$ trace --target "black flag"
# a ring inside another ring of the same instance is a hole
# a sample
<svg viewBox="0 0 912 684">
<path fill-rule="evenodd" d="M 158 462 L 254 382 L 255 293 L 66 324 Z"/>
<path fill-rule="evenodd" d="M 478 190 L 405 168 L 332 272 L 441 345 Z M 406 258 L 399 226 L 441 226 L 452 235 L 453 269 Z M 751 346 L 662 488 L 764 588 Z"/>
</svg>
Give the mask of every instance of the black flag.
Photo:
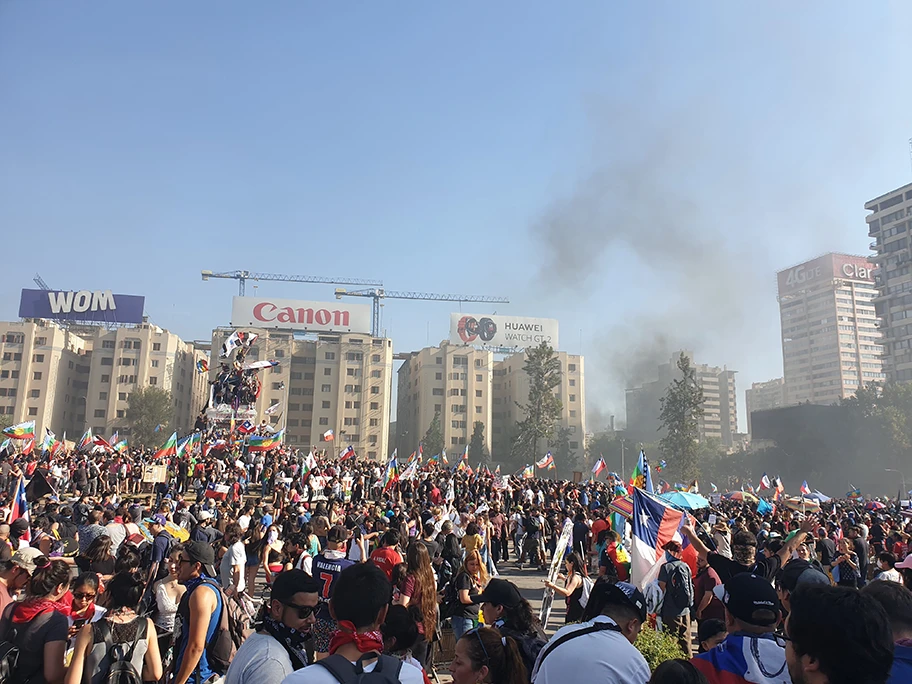
<svg viewBox="0 0 912 684">
<path fill-rule="evenodd" d="M 29 503 L 35 502 L 47 495 L 56 496 L 57 492 L 49 482 L 43 469 L 36 469 L 29 484 L 26 487 L 26 498 Z"/>
</svg>

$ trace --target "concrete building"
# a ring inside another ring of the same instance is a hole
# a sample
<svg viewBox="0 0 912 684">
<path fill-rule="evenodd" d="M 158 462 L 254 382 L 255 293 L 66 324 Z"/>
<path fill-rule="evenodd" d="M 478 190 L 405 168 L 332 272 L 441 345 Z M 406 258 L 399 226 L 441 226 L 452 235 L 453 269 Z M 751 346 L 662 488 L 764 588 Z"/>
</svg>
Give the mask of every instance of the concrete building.
<svg viewBox="0 0 912 684">
<path fill-rule="evenodd" d="M 778 378 L 765 382 L 753 383 L 751 387 L 745 391 L 746 411 L 748 432 L 750 436 L 752 425 L 751 414 L 755 411 L 763 411 L 781 407 L 785 405 L 786 399 L 785 382 L 783 378 Z"/>
<path fill-rule="evenodd" d="M 450 454 L 460 454 L 469 442 L 476 422 L 481 421 L 485 426 L 485 446 L 492 451 L 492 382 L 494 366 L 493 353 L 444 341 L 437 347 L 431 347 L 407 354 L 398 372 L 397 416 L 397 443 L 405 455 L 416 449 L 426 433 L 435 415 L 439 414 L 444 446 Z"/>
<path fill-rule="evenodd" d="M 264 417 L 265 409 L 277 403 L 282 405 L 270 419 L 275 426 L 286 428 L 286 444 L 308 450 L 312 446 L 338 451 L 351 444 L 358 457 L 384 461 L 388 454 L 392 368 L 392 340 L 359 333 L 323 333 L 307 338 L 288 330 L 270 330 L 244 327 L 245 331 L 257 333 L 260 337 L 247 355 L 247 361 L 277 359 L 279 366 L 261 371 L 262 390 L 256 405 L 257 416 Z M 219 368 L 219 349 L 236 328 L 224 327 L 213 330 L 210 374 L 214 378 Z M 322 435 L 329 430 L 334 430 L 335 438 L 333 442 L 321 442 Z"/>
<path fill-rule="evenodd" d="M 86 341 L 53 322 L 42 320 L 25 320 L 16 322 L 0 322 L 0 423 L 6 426 L 30 420 L 36 421 L 36 435 L 39 443 L 45 428 L 51 429 L 60 439 L 66 431 L 70 439 L 84 430 L 86 394 L 90 369 Z"/>
<path fill-rule="evenodd" d="M 492 460 L 504 460 L 508 458 L 516 423 L 525 417 L 517 404 L 527 404 L 529 391 L 529 377 L 523 369 L 526 359 L 526 352 L 519 352 L 494 363 L 492 383 Z M 570 457 L 581 456 L 585 447 L 586 425 L 584 357 L 563 352 L 554 352 L 560 363 L 561 382 L 554 391 L 562 403 L 562 411 L 559 421 L 559 426 L 569 430 Z M 566 468 L 568 464 L 558 463 L 558 468 Z"/>
<path fill-rule="evenodd" d="M 865 257 L 831 253 L 778 273 L 778 282 L 786 405 L 809 402 L 813 404 L 829 404 L 853 395 L 857 389 L 871 382 L 884 380 L 882 334 L 879 328 L 873 300 L 876 295 L 871 264 Z"/>
<path fill-rule="evenodd" d="M 910 251 L 910 228 L 912 224 L 912 184 L 908 184 L 867 202 L 864 207 L 872 213 L 866 217 L 869 236 L 875 239 L 869 246 L 875 254 L 870 259 L 875 265 L 873 273 L 877 294 L 874 300 L 876 312 L 880 318 L 883 335 L 884 359 L 884 372 L 890 379 L 900 382 L 912 381 L 912 323 L 908 319 L 912 318 L 912 255 Z"/>
<path fill-rule="evenodd" d="M 668 363 L 662 364 L 657 368 L 657 380 L 636 388 L 626 389 L 627 433 L 634 439 L 640 441 L 654 441 L 659 437 L 661 401 L 672 381 L 679 378 L 680 374 L 677 368 L 677 361 L 681 353 L 690 358 L 695 371 L 695 377 L 704 394 L 703 415 L 699 421 L 698 428 L 699 439 L 717 439 L 726 447 L 732 447 L 738 432 L 735 371 L 693 362 L 693 352 L 676 352 Z"/>
<path fill-rule="evenodd" d="M 110 330 L 97 327 L 84 332 L 90 355 L 90 369 L 85 408 L 85 422 L 96 435 L 108 436 L 116 431 L 121 435 L 129 435 L 129 426 L 126 419 L 130 393 L 138 387 L 155 386 L 171 392 L 174 410 L 173 428 L 183 435 L 190 432 L 198 415 L 208 399 L 208 379 L 196 370 L 196 361 L 207 358 L 206 354 L 175 334 L 151 324 L 146 323 L 137 326 L 121 327 Z"/>
</svg>

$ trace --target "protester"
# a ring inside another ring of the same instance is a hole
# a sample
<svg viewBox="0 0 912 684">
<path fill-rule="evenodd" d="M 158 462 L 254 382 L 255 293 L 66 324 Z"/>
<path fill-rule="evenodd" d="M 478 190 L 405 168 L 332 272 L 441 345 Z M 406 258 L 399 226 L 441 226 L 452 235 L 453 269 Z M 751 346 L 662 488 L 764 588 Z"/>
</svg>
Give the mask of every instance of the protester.
<svg viewBox="0 0 912 684">
<path fill-rule="evenodd" d="M 36 567 L 28 584 L 25 601 L 11 603 L 6 607 L 0 620 L 0 641 L 10 641 L 20 650 L 15 675 L 16 681 L 38 684 L 62 684 L 65 674 L 64 657 L 68 635 L 68 622 L 66 616 L 71 606 L 61 602 L 69 587 L 70 570 L 68 564 L 61 560 L 49 560 L 42 555 L 35 558 Z"/>
<path fill-rule="evenodd" d="M 11 555 L 10 559 L 0 564 L 0 610 L 0 615 L 18 593 L 26 587 L 38 566 L 46 565 L 47 560 L 38 549 L 26 548 L 17 551 Z"/>
<path fill-rule="evenodd" d="M 176 544 L 172 549 L 167 561 L 169 574 L 157 582 L 154 588 L 154 593 L 156 608 L 154 615 L 154 621 L 159 634 L 167 635 L 167 644 L 170 646 L 175 626 L 175 620 L 181 599 L 186 591 L 186 587 L 179 582 L 179 576 L 181 564 L 180 560 L 183 544 Z"/>
<path fill-rule="evenodd" d="M 791 598 L 791 611 L 785 624 L 786 640 L 785 653 L 792 684 L 884 684 L 888 679 L 893 661 L 894 640 L 888 614 L 877 600 L 870 595 L 848 587 L 828 587 L 814 586 L 796 591 Z"/>
<path fill-rule="evenodd" d="M 480 681 L 489 684 L 525 684 L 528 680 L 528 675 L 515 641 L 510 637 L 503 636 L 496 628 L 480 627 L 464 634 L 456 643 L 455 656 L 449 667 L 453 684 L 475 684 Z"/>
<path fill-rule="evenodd" d="M 137 674 L 141 674 L 143 681 L 158 681 L 162 676 L 163 670 L 154 623 L 148 617 L 136 615 L 144 590 L 144 580 L 135 573 L 119 573 L 114 576 L 106 588 L 108 611 L 100 620 L 91 621 L 80 629 L 76 641 L 71 664 L 66 673 L 65 684 L 82 684 L 86 681 L 94 683 L 102 681 L 107 675 L 113 662 L 118 659 L 128 660 Z"/>
<path fill-rule="evenodd" d="M 547 638 L 529 602 L 522 597 L 514 583 L 499 578 L 492 578 L 481 593 L 471 596 L 472 603 L 482 605 L 482 614 L 486 625 L 495 627 L 505 636 L 510 636 L 517 642 L 523 662 L 530 678 L 536 660 Z"/>
<path fill-rule="evenodd" d="M 370 560 L 386 574 L 389 580 L 392 576 L 392 571 L 395 566 L 403 562 L 402 556 L 397 549 L 401 539 L 401 536 L 398 530 L 390 529 L 384 535 L 381 540 L 380 548 L 374 551 L 370 555 Z"/>
<path fill-rule="evenodd" d="M 645 684 L 650 678 L 649 668 L 643 656 L 633 645 L 646 621 L 646 599 L 635 586 L 622 582 L 612 584 L 600 577 L 593 588 L 581 623 L 562 627 L 541 651 L 536 662 L 531 679 L 534 684 L 554 684 L 567 682 L 568 673 L 585 673 L 586 679 L 606 684 Z"/>
<path fill-rule="evenodd" d="M 355 563 L 345 558 L 344 543 L 347 537 L 347 532 L 344 527 L 334 526 L 328 530 L 326 538 L 326 548 L 313 559 L 313 570 L 317 579 L 321 582 L 320 593 L 321 604 L 318 612 L 313 630 L 315 656 L 318 661 L 329 653 L 332 638 L 337 628 L 336 620 L 332 616 L 329 609 L 329 603 L 333 595 L 334 585 L 343 571 Z"/>
<path fill-rule="evenodd" d="M 776 581 L 776 587 L 781 606 L 786 612 L 790 611 L 790 595 L 800 587 L 815 585 L 830 586 L 830 579 L 825 574 L 807 561 L 798 559 L 790 562 L 779 574 Z"/>
<path fill-rule="evenodd" d="M 385 620 L 392 596 L 392 587 L 384 572 L 372 563 L 352 563 L 335 578 L 336 587 L 329 604 L 330 615 L 338 622 L 338 630 L 333 634 L 328 656 L 315 664 L 293 672 L 283 680 L 283 684 L 333 684 L 351 679 L 358 671 L 373 672 L 377 667 L 397 673 L 395 678 L 402 684 L 423 684 L 424 678 L 420 669 L 391 656 L 383 656 L 383 635 L 379 630 Z"/>
<path fill-rule="evenodd" d="M 305 646 L 305 641 L 315 620 L 314 616 L 319 604 L 319 583 L 300 569 L 292 569 L 280 573 L 272 586 L 268 603 L 254 633 L 247 638 L 236 654 L 225 676 L 225 684 L 264 684 L 268 682 L 280 682 L 291 673 L 308 665 Z"/>
<path fill-rule="evenodd" d="M 708 684 L 705 676 L 697 669 L 693 663 L 687 660 L 680 659 L 666 660 L 657 667 L 648 683 L 651 684 Z"/>
<path fill-rule="evenodd" d="M 412 606 L 416 609 L 418 637 L 411 647 L 413 655 L 422 667 L 426 667 L 429 644 L 434 641 L 437 618 L 437 602 L 436 585 L 426 547 L 418 542 L 412 542 L 407 549 L 407 573 L 401 587 L 401 592 L 398 603 L 406 607 Z"/>
<path fill-rule="evenodd" d="M 72 581 L 70 595 L 70 609 L 67 615 L 69 630 L 68 634 L 71 639 L 75 638 L 78 632 L 85 624 L 95 622 L 106 615 L 107 609 L 97 604 L 99 589 L 99 578 L 97 574 L 89 572 L 82 574 Z"/>
<path fill-rule="evenodd" d="M 227 596 L 243 593 L 246 589 L 245 567 L 246 557 L 244 545 L 241 540 L 243 533 L 238 523 L 229 523 L 226 528 L 223 538 L 223 545 L 225 550 L 219 565 L 219 570 L 221 585 Z"/>
<path fill-rule="evenodd" d="M 545 586 L 565 598 L 566 606 L 565 623 L 577 622 L 582 615 L 584 608 L 581 602 L 584 588 L 584 579 L 588 579 L 588 573 L 580 555 L 575 551 L 567 555 L 564 560 L 566 575 L 559 575 L 557 579 L 564 579 L 564 586 L 561 587 L 547 580 L 544 581 Z"/>
<path fill-rule="evenodd" d="M 665 560 L 658 573 L 659 585 L 664 594 L 661 612 L 663 629 L 675 637 L 683 652 L 689 656 L 691 648 L 691 626 L 690 617 L 694 601 L 694 591 L 692 575 L 689 566 L 681 560 L 682 547 L 679 541 L 669 541 L 664 546 Z"/>
<path fill-rule="evenodd" d="M 479 606 L 472 600 L 471 596 L 482 592 L 488 581 L 488 576 L 479 552 L 476 550 L 466 556 L 461 569 L 451 581 L 456 591 L 455 597 L 456 603 L 450 610 L 450 619 L 454 634 L 457 640 L 467 631 L 474 627 L 479 613 Z"/>
<path fill-rule="evenodd" d="M 902 584 L 902 577 L 899 571 L 895 570 L 896 558 L 891 552 L 885 551 L 878 554 L 877 558 L 879 571 L 872 579 L 883 581 L 890 581 Z"/>
<path fill-rule="evenodd" d="M 884 608 L 890 623 L 894 645 L 894 658 L 888 684 L 897 684 L 912 682 L 912 591 L 895 582 L 874 582 L 867 585 L 861 592 L 879 603 Z"/>
<path fill-rule="evenodd" d="M 702 621 L 699 625 L 698 630 L 699 653 L 704 653 L 712 649 L 724 640 L 727 636 L 727 629 L 724 620 L 720 619 L 711 618 Z"/>
</svg>

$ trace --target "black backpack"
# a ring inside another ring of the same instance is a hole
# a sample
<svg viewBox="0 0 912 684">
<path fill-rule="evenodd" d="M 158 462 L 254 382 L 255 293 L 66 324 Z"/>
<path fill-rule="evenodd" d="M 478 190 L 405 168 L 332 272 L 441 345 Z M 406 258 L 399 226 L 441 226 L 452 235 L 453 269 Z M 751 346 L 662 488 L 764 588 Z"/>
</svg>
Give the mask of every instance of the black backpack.
<svg viewBox="0 0 912 684">
<path fill-rule="evenodd" d="M 18 629 L 17 624 L 23 624 L 23 630 L 29 623 L 12 623 L 12 615 L 15 608 L 15 604 L 7 616 L 11 624 L 5 640 L 0 643 L 0 684 L 27 684 L 36 675 L 41 674 L 40 670 L 33 673 L 27 677 L 23 677 L 18 671 L 18 663 L 20 652 L 19 646 L 15 643 L 18 637 Z M 47 610 L 35 616 L 36 618 Z"/>
<path fill-rule="evenodd" d="M 146 638 L 148 622 L 146 618 L 141 618 L 137 627 L 136 636 L 131 644 L 126 643 L 114 644 L 112 631 L 109 621 L 104 619 L 92 623 L 93 633 L 98 632 L 105 644 L 105 658 L 109 661 L 107 673 L 101 681 L 105 684 L 143 684 L 141 672 L 137 672 L 132 660 L 137 644 Z"/>
<path fill-rule="evenodd" d="M 317 662 L 317 664 L 323 667 L 341 684 L 398 684 L 400 672 L 403 662 L 397 658 L 387 655 L 382 655 L 376 652 L 369 652 L 362 655 L 355 664 L 340 655 L 332 655 Z M 363 661 L 378 658 L 373 670 L 369 672 L 364 672 Z"/>
<path fill-rule="evenodd" d="M 538 516 L 533 515 L 528 518 L 525 526 L 526 530 L 529 534 L 536 534 L 541 532 L 541 522 Z"/>
<path fill-rule="evenodd" d="M 453 616 L 462 605 L 458 597 L 458 592 L 455 581 L 458 574 L 444 585 L 442 592 L 442 598 L 439 609 L 441 620 L 446 619 Z"/>
</svg>

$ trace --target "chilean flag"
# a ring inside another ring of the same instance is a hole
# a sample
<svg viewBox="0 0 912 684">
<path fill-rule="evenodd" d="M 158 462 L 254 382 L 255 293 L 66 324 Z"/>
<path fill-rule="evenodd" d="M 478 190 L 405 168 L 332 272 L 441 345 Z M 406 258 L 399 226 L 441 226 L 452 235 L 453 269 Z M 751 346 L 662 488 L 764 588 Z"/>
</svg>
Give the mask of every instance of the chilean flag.
<svg viewBox="0 0 912 684">
<path fill-rule="evenodd" d="M 345 460 L 351 457 L 355 457 L 355 452 L 352 445 L 348 445 L 346 449 L 340 452 L 340 462 Z"/>
<path fill-rule="evenodd" d="M 671 540 L 678 541 L 683 547 L 682 559 L 691 569 L 694 577 L 697 573 L 696 562 L 697 556 L 696 551 L 687 537 L 680 532 L 681 527 L 692 522 L 692 518 L 684 512 L 675 509 L 639 488 L 635 488 L 633 495 L 631 566 L 631 582 L 642 589 L 657 577 L 665 558 L 664 545 Z"/>
<path fill-rule="evenodd" d="M 802 484 L 800 489 L 800 493 L 805 495 L 811 493 L 811 490 L 808 485 L 806 479 Z"/>
<path fill-rule="evenodd" d="M 596 479 L 601 472 L 607 468 L 607 466 L 601 455 L 594 465 L 591 472 Z"/>
<path fill-rule="evenodd" d="M 255 429 L 255 427 L 249 420 L 245 420 L 241 425 L 237 427 L 237 431 L 242 434 L 245 435 L 252 433 Z"/>
<path fill-rule="evenodd" d="M 9 517 L 8 522 L 11 523 L 18 519 L 23 518 L 27 521 L 30 520 L 24 477 L 20 476 L 18 482 Z M 25 532 L 21 538 L 27 541 L 31 541 L 30 528 L 26 528 Z"/>
<path fill-rule="evenodd" d="M 762 488 L 767 489 L 772 488 L 771 483 L 766 473 L 764 472 L 761 479 L 760 484 Z"/>
</svg>

